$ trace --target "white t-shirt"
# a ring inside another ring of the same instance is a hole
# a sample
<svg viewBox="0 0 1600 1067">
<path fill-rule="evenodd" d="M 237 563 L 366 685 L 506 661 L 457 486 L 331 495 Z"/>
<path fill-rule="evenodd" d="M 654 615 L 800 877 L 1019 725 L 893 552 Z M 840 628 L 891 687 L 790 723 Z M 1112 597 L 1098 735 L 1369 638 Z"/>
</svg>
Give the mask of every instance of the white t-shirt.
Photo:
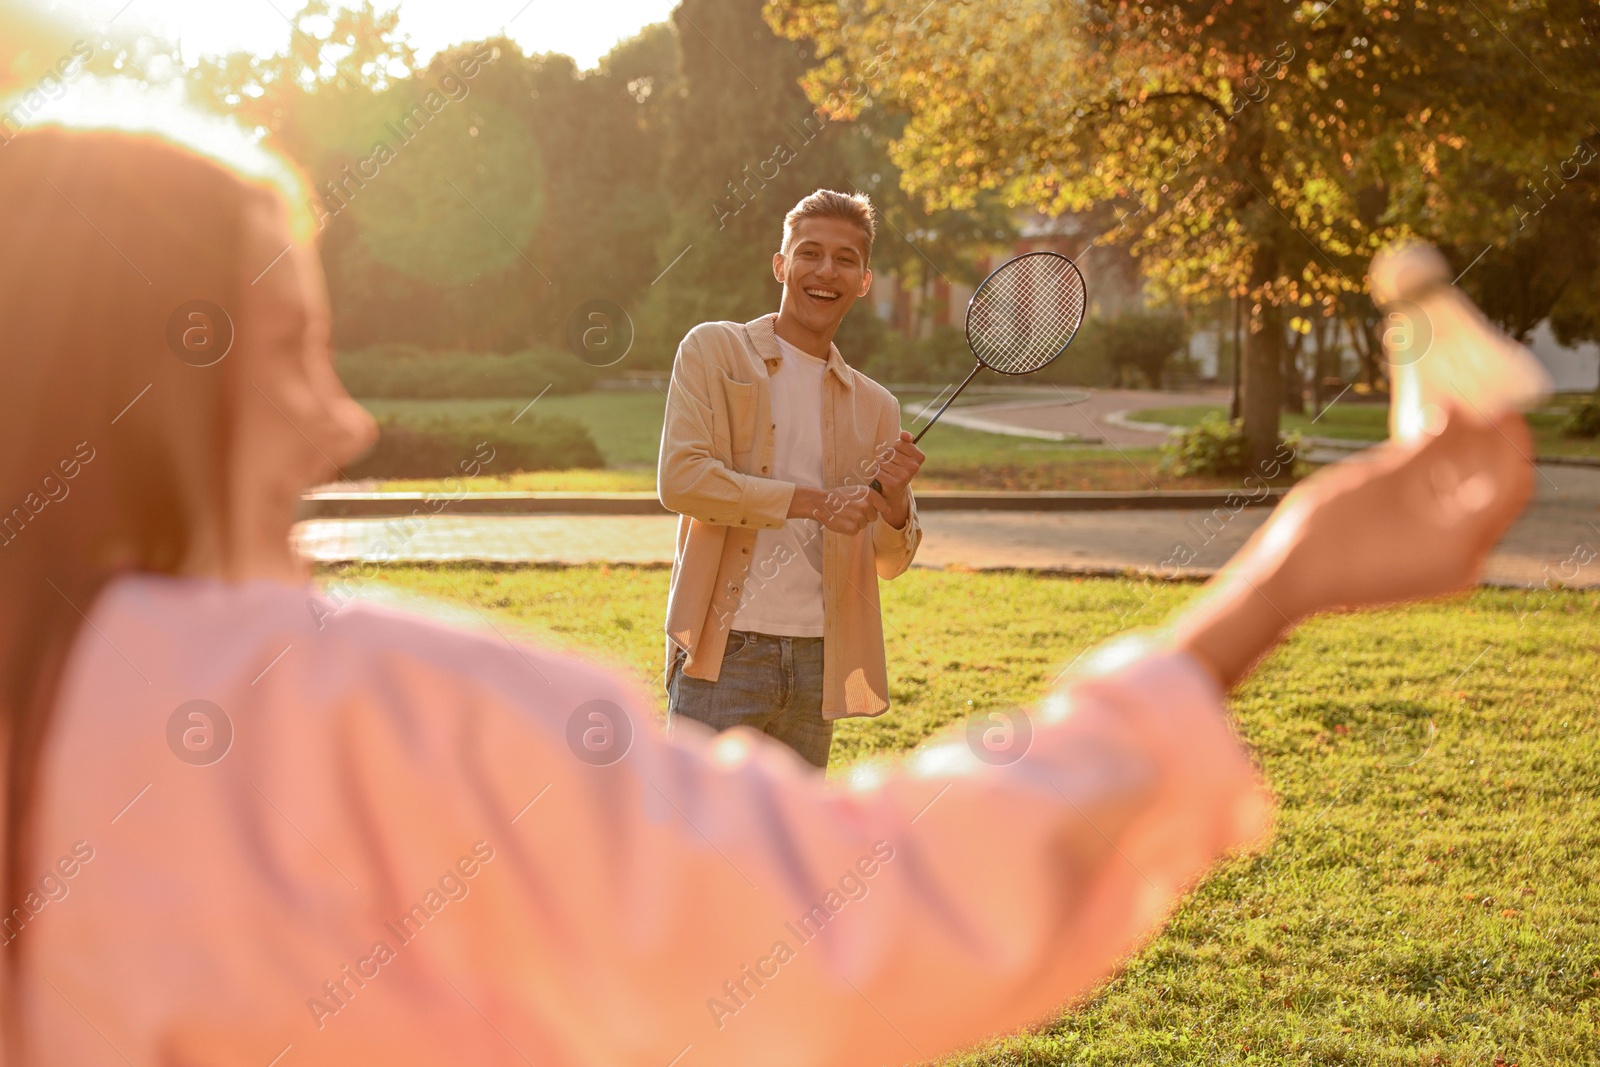
<svg viewBox="0 0 1600 1067">
<path fill-rule="evenodd" d="M 824 631 L 823 582 L 823 544 L 821 523 L 810 519 L 789 519 L 782 528 L 758 530 L 749 570 L 731 625 L 732 629 L 784 636 L 821 637 Z M 826 361 L 808 354 L 779 338 L 778 343 L 783 359 L 771 372 L 771 415 L 776 426 L 772 478 L 814 488 L 823 488 L 822 407 Z"/>
</svg>

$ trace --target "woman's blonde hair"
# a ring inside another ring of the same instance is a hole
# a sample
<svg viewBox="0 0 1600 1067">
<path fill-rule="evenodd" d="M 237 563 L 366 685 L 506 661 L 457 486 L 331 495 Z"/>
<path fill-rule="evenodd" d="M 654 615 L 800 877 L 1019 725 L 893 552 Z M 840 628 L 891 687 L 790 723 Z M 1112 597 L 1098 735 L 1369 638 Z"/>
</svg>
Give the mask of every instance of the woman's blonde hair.
<svg viewBox="0 0 1600 1067">
<path fill-rule="evenodd" d="M 141 123 L 86 84 L 73 85 L 75 115 L 44 120 L 12 136 L 0 153 L 0 327 L 4 337 L 0 373 L 0 663 L 0 729 L 4 729 L 4 913 L 9 916 L 30 873 L 22 869 L 31 854 L 29 819 L 56 694 L 70 650 L 104 585 L 120 571 L 175 572 L 204 530 L 226 537 L 231 411 L 239 360 L 199 361 L 180 344 L 187 309 L 201 302 L 234 317 L 252 274 L 268 264 L 245 263 L 247 216 L 265 199 L 282 201 L 294 217 L 294 173 L 240 135 L 177 105 L 147 107 Z M 129 686 L 149 684 L 130 663 Z"/>
</svg>

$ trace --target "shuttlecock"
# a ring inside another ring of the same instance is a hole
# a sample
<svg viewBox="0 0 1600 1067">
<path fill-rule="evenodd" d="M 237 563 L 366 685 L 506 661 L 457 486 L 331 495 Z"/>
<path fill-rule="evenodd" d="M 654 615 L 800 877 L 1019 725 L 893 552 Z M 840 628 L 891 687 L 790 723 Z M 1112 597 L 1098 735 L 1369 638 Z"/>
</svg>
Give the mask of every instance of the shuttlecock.
<svg viewBox="0 0 1600 1067">
<path fill-rule="evenodd" d="M 1549 375 L 1534 355 L 1491 323 L 1453 283 L 1447 261 L 1433 246 L 1419 242 L 1408 242 L 1385 249 L 1373 258 L 1370 270 L 1370 294 L 1383 315 L 1382 342 L 1390 369 L 1390 437 L 1402 440 L 1420 435 L 1445 402 L 1451 401 L 1488 419 L 1509 410 L 1526 410 L 1545 400 L 1552 389 Z"/>
</svg>

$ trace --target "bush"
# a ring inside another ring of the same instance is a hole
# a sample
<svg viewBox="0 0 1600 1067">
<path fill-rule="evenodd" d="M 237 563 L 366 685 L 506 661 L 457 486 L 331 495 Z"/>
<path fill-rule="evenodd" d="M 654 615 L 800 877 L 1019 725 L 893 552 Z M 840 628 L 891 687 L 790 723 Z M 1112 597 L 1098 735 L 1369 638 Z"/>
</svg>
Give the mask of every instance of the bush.
<svg viewBox="0 0 1600 1067">
<path fill-rule="evenodd" d="M 1039 379 L 1060 384 L 1091 387 L 1129 387 L 1142 385 L 1159 389 L 1172 357 L 1188 345 L 1188 330 L 1182 316 L 1172 311 L 1152 311 L 1134 308 L 1109 318 L 1091 318 L 1083 321 L 1068 350 L 1039 373 Z"/>
<path fill-rule="evenodd" d="M 1112 367 L 1106 334 L 1097 320 L 1090 320 L 1082 324 L 1067 350 L 1035 375 L 1034 380 L 1064 385 L 1084 387 L 1107 387 L 1115 385 L 1115 375 Z"/>
<path fill-rule="evenodd" d="M 1562 427 L 1563 434 L 1569 437 L 1594 438 L 1600 435 L 1600 405 L 1593 400 L 1585 400 L 1571 409 Z"/>
<path fill-rule="evenodd" d="M 882 350 L 894 332 L 887 322 L 876 314 L 873 308 L 862 302 L 853 312 L 845 317 L 834 339 L 836 345 L 847 363 L 859 369 L 867 367 Z"/>
<path fill-rule="evenodd" d="M 548 386 L 551 394 L 580 393 L 594 388 L 598 371 L 569 353 L 555 350 L 524 351 L 513 354 L 431 351 L 412 345 L 389 344 L 338 354 L 335 366 L 347 389 L 356 397 L 367 399 L 458 399 L 536 396 Z"/>
<path fill-rule="evenodd" d="M 350 478 L 440 478 L 471 474 L 474 463 L 481 465 L 484 474 L 508 474 L 524 471 L 604 467 L 603 459 L 587 428 L 574 420 L 558 417 L 525 416 L 515 424 L 492 420 L 440 420 L 424 423 L 404 423 L 389 418 L 380 422 L 381 437 L 372 452 L 345 471 Z"/>
<path fill-rule="evenodd" d="M 1241 420 L 1230 421 L 1218 414 L 1211 414 L 1202 419 L 1200 423 L 1187 429 L 1162 446 L 1162 468 L 1180 477 L 1244 474 L 1250 471 Z M 1296 432 L 1280 438 L 1279 457 L 1289 457 L 1279 476 L 1297 477 L 1303 470 L 1304 464 L 1300 457 L 1302 442 L 1300 434 Z"/>
<path fill-rule="evenodd" d="M 1171 310 L 1158 311 L 1132 309 L 1103 322 L 1107 352 L 1114 377 L 1122 384 L 1131 384 L 1132 371 L 1142 376 L 1149 388 L 1161 389 L 1166 369 L 1172 357 L 1188 344 L 1188 330 L 1181 315 Z"/>
<path fill-rule="evenodd" d="M 959 382 L 972 368 L 974 360 L 962 329 L 948 325 L 934 328 L 927 338 L 909 339 L 893 331 L 884 335 L 877 350 L 864 359 L 859 368 L 879 382 L 937 384 Z"/>
</svg>

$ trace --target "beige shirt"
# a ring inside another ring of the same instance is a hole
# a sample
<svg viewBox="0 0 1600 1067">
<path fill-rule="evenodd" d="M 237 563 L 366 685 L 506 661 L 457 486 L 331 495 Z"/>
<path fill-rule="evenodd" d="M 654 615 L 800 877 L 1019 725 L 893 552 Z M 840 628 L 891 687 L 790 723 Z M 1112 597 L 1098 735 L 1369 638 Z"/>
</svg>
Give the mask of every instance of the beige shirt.
<svg viewBox="0 0 1600 1067">
<path fill-rule="evenodd" d="M 770 365 L 782 361 L 772 314 L 745 324 L 722 322 L 699 325 L 686 336 L 677 353 L 669 392 L 658 470 L 658 492 L 663 505 L 681 515 L 666 620 L 668 664 L 676 646 L 687 651 L 686 674 L 715 682 L 732 622 L 748 577 L 757 530 L 783 528 L 796 484 L 774 476 L 775 428 L 772 416 Z M 823 531 L 824 645 L 823 715 L 829 719 L 880 714 L 889 707 L 886 660 L 876 579 L 897 577 L 909 567 L 922 536 L 914 499 L 903 530 L 880 520 L 855 536 Z M 870 483 L 878 467 L 877 454 L 897 441 L 900 428 L 899 404 L 887 390 L 845 363 L 835 346 L 830 346 L 824 390 L 821 428 L 824 488 Z"/>
</svg>

